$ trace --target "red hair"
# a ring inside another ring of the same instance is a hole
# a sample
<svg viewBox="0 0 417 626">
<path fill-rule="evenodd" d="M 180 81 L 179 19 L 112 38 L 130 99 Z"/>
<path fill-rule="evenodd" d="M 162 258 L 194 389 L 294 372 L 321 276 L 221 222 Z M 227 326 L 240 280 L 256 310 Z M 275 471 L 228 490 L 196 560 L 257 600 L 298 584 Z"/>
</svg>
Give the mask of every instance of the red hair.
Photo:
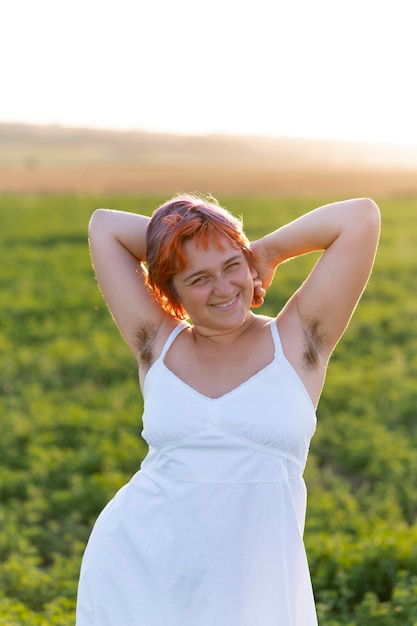
<svg viewBox="0 0 417 626">
<path fill-rule="evenodd" d="M 190 239 L 207 249 L 211 238 L 221 250 L 225 239 L 242 251 L 250 262 L 249 242 L 242 228 L 242 221 L 234 216 L 218 204 L 214 198 L 207 199 L 188 194 L 177 196 L 160 206 L 153 214 L 147 229 L 147 253 L 146 260 L 148 268 L 147 283 L 153 290 L 157 299 L 163 308 L 174 316 L 180 319 L 186 318 L 187 314 L 180 301 L 173 283 L 173 278 L 176 273 L 182 271 L 186 266 L 183 248 L 184 242 Z"/>
</svg>

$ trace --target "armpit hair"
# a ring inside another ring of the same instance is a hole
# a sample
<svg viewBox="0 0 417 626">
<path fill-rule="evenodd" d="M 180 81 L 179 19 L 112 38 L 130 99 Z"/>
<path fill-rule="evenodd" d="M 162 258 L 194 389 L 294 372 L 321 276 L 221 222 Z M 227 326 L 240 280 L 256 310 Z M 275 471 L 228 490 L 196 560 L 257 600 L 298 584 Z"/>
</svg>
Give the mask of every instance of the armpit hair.
<svg viewBox="0 0 417 626">
<path fill-rule="evenodd" d="M 155 326 L 151 323 L 143 323 L 138 326 L 135 337 L 140 361 L 145 366 L 149 368 L 153 361 L 153 343 L 155 338 L 156 332 Z"/>
<path fill-rule="evenodd" d="M 304 352 L 303 356 L 305 365 L 309 369 L 313 369 L 317 367 L 319 363 L 320 348 L 324 345 L 324 333 L 320 330 L 320 326 L 318 320 L 312 320 L 304 328 Z"/>
</svg>

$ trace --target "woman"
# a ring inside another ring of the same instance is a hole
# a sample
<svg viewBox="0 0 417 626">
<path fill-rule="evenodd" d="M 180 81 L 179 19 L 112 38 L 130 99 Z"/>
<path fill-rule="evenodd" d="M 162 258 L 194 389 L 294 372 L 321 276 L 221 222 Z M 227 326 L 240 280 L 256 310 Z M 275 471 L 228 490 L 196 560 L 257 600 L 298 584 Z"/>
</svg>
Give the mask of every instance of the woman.
<svg viewBox="0 0 417 626">
<path fill-rule="evenodd" d="M 140 470 L 99 516 L 88 544 L 81 569 L 76 626 L 313 626 L 318 624 L 303 541 L 306 495 L 302 475 L 315 425 L 315 414 L 330 355 L 346 327 L 371 272 L 380 229 L 379 209 L 371 199 L 348 200 L 321 207 L 250 244 L 237 220 L 214 202 L 192 196 L 178 196 L 157 209 L 152 217 L 107 210 L 95 211 L 89 229 L 92 259 L 100 288 L 123 337 L 137 358 L 144 401 L 143 434 L 150 448 Z M 312 272 L 275 318 L 254 314 L 250 308 L 260 306 L 279 263 L 314 250 L 323 251 Z"/>
</svg>

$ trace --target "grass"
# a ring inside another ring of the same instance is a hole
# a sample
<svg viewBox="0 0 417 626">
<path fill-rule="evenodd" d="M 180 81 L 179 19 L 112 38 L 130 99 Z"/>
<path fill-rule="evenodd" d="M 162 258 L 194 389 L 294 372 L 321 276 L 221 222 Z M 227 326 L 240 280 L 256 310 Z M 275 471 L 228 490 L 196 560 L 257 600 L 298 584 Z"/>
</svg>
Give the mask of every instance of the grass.
<svg viewBox="0 0 417 626">
<path fill-rule="evenodd" d="M 0 625 L 34 624 L 68 626 L 72 623 L 79 563 L 95 517 L 118 488 L 136 471 L 147 449 L 140 437 L 141 398 L 133 359 L 113 323 L 97 290 L 90 263 L 86 236 L 89 214 L 98 206 L 151 212 L 163 196 L 0 195 L 2 263 L 0 267 L 0 308 L 1 312 L 0 447 Z M 417 216 L 415 199 L 381 199 L 384 230 L 373 276 L 346 334 L 333 356 L 318 413 L 318 431 L 313 439 L 306 474 L 309 496 L 306 542 L 321 623 L 331 626 L 416 623 L 417 529 L 417 436 L 415 429 L 417 398 L 417 303 L 413 289 L 417 272 L 416 246 Z M 223 196 L 219 198 L 231 211 L 243 215 L 248 234 L 252 239 L 331 198 L 277 198 L 257 195 L 252 197 Z M 310 255 L 287 264 L 279 270 L 262 312 L 274 315 L 302 280 L 315 259 Z"/>
</svg>

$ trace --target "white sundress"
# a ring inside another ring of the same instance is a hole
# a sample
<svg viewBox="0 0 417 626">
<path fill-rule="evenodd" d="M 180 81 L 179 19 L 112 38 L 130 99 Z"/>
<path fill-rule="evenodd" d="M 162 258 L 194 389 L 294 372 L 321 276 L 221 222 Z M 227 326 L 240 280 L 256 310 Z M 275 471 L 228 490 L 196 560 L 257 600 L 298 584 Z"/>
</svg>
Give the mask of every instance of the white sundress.
<svg viewBox="0 0 417 626">
<path fill-rule="evenodd" d="M 317 620 L 309 571 L 303 541 L 307 491 L 302 476 L 316 422 L 314 407 L 304 386 L 282 351 L 276 320 L 271 320 L 270 327 L 276 355 L 271 363 L 238 387 L 216 399 L 202 395 L 177 377 L 164 365 L 164 357 L 176 337 L 187 325 L 182 322 L 170 335 L 160 357 L 150 368 L 144 383 L 143 437 L 149 443 L 149 452 L 138 471 L 105 508 L 95 524 L 84 555 L 79 582 L 76 626 L 317 626 Z"/>
</svg>

